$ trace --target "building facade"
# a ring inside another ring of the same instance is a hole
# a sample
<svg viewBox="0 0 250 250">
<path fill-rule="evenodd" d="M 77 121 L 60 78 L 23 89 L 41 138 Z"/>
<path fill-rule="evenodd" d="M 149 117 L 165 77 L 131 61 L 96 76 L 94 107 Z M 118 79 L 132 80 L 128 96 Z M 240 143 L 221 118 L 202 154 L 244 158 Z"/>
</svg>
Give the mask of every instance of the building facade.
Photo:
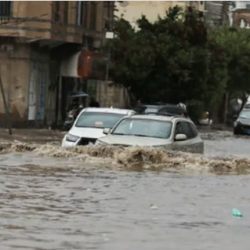
<svg viewBox="0 0 250 250">
<path fill-rule="evenodd" d="M 65 1 L 48 1 L 44 2 L 32 1 L 0 1 L 0 70 L 4 91 L 11 116 L 13 126 L 27 126 L 28 124 L 43 125 L 47 124 L 50 125 L 56 121 L 64 119 L 67 106 L 69 102 L 69 94 L 76 90 L 92 91 L 92 95 L 97 95 L 100 81 L 90 81 L 76 74 L 75 76 L 61 76 L 61 64 L 76 53 L 81 54 L 82 51 L 97 51 L 104 40 L 105 26 L 105 21 L 113 18 L 113 10 L 114 6 L 113 2 Z M 5 115 L 5 111 L 2 100 L 0 102 L 0 126 L 4 126 Z M 69 67 L 78 67 L 77 63 Z"/>
<path fill-rule="evenodd" d="M 164 16 L 169 8 L 177 5 L 183 8 L 184 9 L 191 4 L 187 1 L 119 1 L 121 2 L 116 2 L 116 15 L 119 17 L 123 16 L 123 18 L 127 20 L 134 26 L 136 25 L 136 20 L 140 18 L 142 16 L 140 15 L 145 15 L 148 19 L 148 20 L 152 22 L 157 20 L 158 16 Z"/>
<path fill-rule="evenodd" d="M 250 1 L 233 1 L 231 7 L 231 25 L 237 27 L 250 29 Z"/>
</svg>

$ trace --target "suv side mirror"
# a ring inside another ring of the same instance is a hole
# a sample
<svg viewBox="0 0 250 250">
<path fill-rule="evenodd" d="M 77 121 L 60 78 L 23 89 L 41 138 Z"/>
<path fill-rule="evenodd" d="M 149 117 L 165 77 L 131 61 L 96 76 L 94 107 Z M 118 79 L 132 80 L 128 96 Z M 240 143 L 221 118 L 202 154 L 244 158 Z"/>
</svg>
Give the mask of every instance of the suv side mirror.
<svg viewBox="0 0 250 250">
<path fill-rule="evenodd" d="M 107 135 L 108 133 L 109 135 L 110 129 L 108 128 L 104 128 L 103 130 L 103 134 Z"/>
<path fill-rule="evenodd" d="M 175 137 L 175 141 L 183 141 L 187 140 L 187 136 L 184 134 L 177 134 Z"/>
<path fill-rule="evenodd" d="M 234 115 L 233 118 L 234 119 L 236 120 L 238 117 L 237 115 Z"/>
</svg>

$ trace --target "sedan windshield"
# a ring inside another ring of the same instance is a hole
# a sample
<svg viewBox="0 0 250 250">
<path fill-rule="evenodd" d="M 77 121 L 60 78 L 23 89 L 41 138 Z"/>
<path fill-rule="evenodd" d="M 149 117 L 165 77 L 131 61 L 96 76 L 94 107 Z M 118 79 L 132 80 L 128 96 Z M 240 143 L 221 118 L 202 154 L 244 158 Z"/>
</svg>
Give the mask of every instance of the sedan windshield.
<svg viewBox="0 0 250 250">
<path fill-rule="evenodd" d="M 95 112 L 83 112 L 77 120 L 75 126 L 78 127 L 98 128 L 113 128 L 116 123 L 123 117 L 126 115 L 122 114 L 107 113 Z"/>
<path fill-rule="evenodd" d="M 250 110 L 248 111 L 242 111 L 239 116 L 239 118 L 246 119 L 250 119 Z"/>
<path fill-rule="evenodd" d="M 113 130 L 112 134 L 115 135 L 121 135 L 136 136 L 149 137 L 167 139 L 169 138 L 171 134 L 172 122 L 161 121 L 148 119 L 136 119 L 126 118 L 119 123 L 117 127 Z"/>
</svg>

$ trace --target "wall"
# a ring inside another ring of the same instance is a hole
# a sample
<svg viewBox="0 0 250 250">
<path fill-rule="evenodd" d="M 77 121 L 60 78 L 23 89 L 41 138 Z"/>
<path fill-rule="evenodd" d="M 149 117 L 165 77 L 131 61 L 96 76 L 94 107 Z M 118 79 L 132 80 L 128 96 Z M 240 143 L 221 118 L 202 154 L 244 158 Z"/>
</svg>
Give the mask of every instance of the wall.
<svg viewBox="0 0 250 250">
<path fill-rule="evenodd" d="M 56 93 L 49 91 L 50 84 L 56 77 L 56 67 L 50 69 L 51 63 L 48 53 L 35 50 L 30 44 L 17 43 L 12 39 L 4 38 L 6 39 L 0 38 L 0 71 L 6 99 L 10 109 L 11 119 L 14 126 L 26 125 L 30 122 L 36 124 L 38 123 L 43 124 L 45 120 L 51 124 L 54 119 L 55 111 Z M 2 93 L 0 93 L 0 126 L 3 126 L 3 122 L 5 118 L 5 111 L 3 103 Z"/>
<path fill-rule="evenodd" d="M 111 84 L 110 83 L 107 87 L 107 89 L 105 89 L 105 82 L 103 81 L 97 81 L 96 92 L 96 99 L 100 104 L 101 107 L 111 107 L 111 106 L 115 108 L 125 108 L 129 106 L 130 106 L 129 98 L 126 90 L 123 88 L 119 86 L 115 86 Z"/>
<path fill-rule="evenodd" d="M 13 121 L 23 121 L 27 119 L 28 109 L 28 98 L 29 76 L 29 63 L 30 51 L 29 46 L 25 44 L 19 45 L 8 43 L 8 46 L 1 44 L 0 57 L 1 58 L 0 65 L 0 70 L 5 93 L 7 101 L 10 106 L 11 117 Z M 2 96 L 1 95 L 0 102 L 0 118 L 1 124 L 5 117 L 5 113 Z M 9 47 L 9 52 L 5 49 Z"/>
<path fill-rule="evenodd" d="M 89 23 L 88 21 L 87 27 L 76 25 L 77 5 L 77 1 L 60 1 L 59 11 L 55 7 L 55 1 L 12 1 L 12 12 L 10 16 L 0 20 L 0 35 L 5 36 L 18 37 L 20 40 L 25 41 L 38 39 L 50 39 L 58 41 L 62 41 L 82 44 L 82 35 L 91 36 L 98 40 L 102 40 L 103 16 L 102 18 L 103 2 L 99 1 L 97 2 L 96 15 L 96 25 L 95 30 L 88 29 Z M 59 13 L 60 19 L 59 21 L 55 21 L 55 15 Z M 90 18 L 90 13 L 88 13 L 88 17 Z M 64 17 L 67 15 L 66 21 Z"/>
</svg>

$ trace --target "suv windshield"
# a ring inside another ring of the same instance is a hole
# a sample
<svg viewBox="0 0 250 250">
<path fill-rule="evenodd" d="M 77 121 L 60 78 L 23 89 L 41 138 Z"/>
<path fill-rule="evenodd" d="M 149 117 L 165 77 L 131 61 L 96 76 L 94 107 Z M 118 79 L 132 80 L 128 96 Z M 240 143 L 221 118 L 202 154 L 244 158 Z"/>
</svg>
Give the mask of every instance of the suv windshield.
<svg viewBox="0 0 250 250">
<path fill-rule="evenodd" d="M 116 123 L 123 117 L 126 115 L 122 114 L 106 113 L 96 112 L 83 112 L 79 117 L 76 122 L 76 127 L 80 127 L 97 128 L 113 128 Z"/>
<path fill-rule="evenodd" d="M 166 139 L 170 138 L 172 126 L 172 122 L 147 119 L 140 119 L 124 118 L 126 119 L 122 120 L 112 132 L 113 135 L 122 135 L 135 136 L 150 137 Z"/>
<path fill-rule="evenodd" d="M 248 119 L 250 119 L 250 109 L 249 111 L 247 110 L 243 111 L 242 111 L 239 116 L 239 118 Z"/>
</svg>

